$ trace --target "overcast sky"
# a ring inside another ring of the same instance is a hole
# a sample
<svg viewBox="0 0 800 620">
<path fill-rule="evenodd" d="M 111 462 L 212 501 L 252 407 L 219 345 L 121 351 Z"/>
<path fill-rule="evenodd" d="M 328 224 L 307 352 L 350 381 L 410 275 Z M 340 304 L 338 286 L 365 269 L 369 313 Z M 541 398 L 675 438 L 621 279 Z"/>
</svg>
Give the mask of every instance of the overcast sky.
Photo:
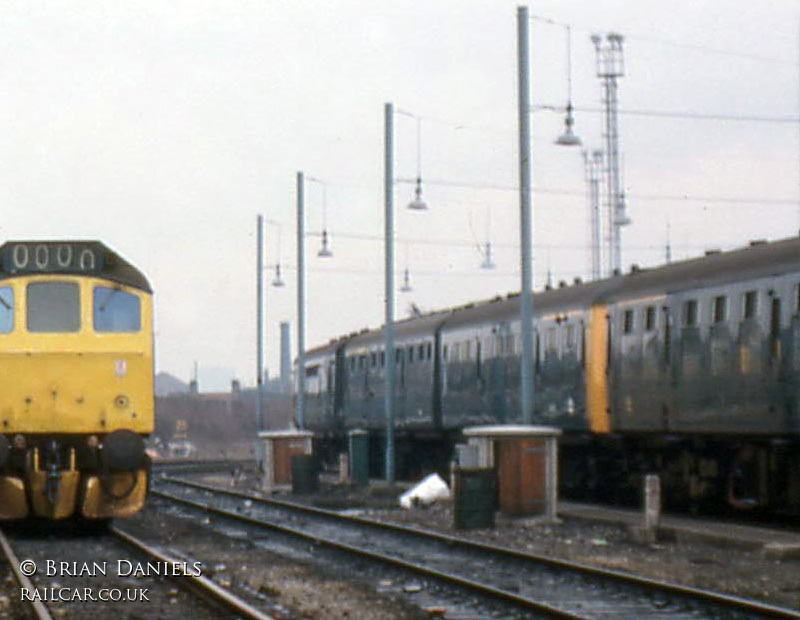
<svg viewBox="0 0 800 620">
<path fill-rule="evenodd" d="M 403 316 L 412 301 L 425 311 L 519 290 L 516 101 L 516 1 L 245 1 L 31 2 L 9 0 L 0 12 L 0 232 L 3 238 L 98 238 L 146 272 L 156 290 L 157 368 L 188 380 L 195 360 L 199 363 L 201 390 L 228 389 L 232 376 L 252 385 L 255 374 L 255 225 L 257 213 L 282 224 L 279 256 L 277 225 L 267 226 L 267 264 L 282 263 L 287 287 L 267 290 L 267 366 L 278 373 L 278 322 L 289 319 L 295 340 L 295 172 L 328 181 L 327 209 L 333 259 L 317 259 L 323 207 L 322 185 L 307 182 L 307 345 L 364 327 L 380 326 L 383 313 L 383 103 L 422 117 L 422 168 L 427 214 L 405 211 L 413 187 L 396 185 L 398 286 L 408 265 L 414 292 L 397 296 L 397 316 Z M 532 7 L 532 98 L 535 105 L 564 106 L 567 87 L 566 23 L 572 26 L 572 78 L 577 132 L 589 149 L 601 146 L 601 91 L 590 34 L 616 31 L 624 35 L 625 75 L 619 82 L 620 138 L 631 225 L 623 233 L 623 264 L 662 264 L 669 221 L 674 258 L 694 256 L 711 247 L 732 248 L 756 238 L 777 239 L 797 234 L 800 223 L 800 8 L 796 1 L 561 2 L 541 0 Z M 533 111 L 535 286 L 543 285 L 549 264 L 555 281 L 589 274 L 587 213 L 580 150 L 552 145 L 564 122 L 558 112 Z M 396 172 L 402 180 L 416 175 L 416 121 L 400 114 L 395 118 Z M 482 272 L 477 249 L 489 237 L 494 245 L 496 270 Z"/>
</svg>

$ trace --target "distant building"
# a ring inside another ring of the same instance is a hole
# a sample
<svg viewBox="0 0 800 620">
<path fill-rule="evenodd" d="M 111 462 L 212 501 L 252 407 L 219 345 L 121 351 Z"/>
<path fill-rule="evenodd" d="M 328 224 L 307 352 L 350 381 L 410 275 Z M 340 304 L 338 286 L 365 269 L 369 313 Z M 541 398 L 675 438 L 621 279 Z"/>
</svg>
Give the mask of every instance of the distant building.
<svg viewBox="0 0 800 620">
<path fill-rule="evenodd" d="M 156 397 L 163 396 L 167 396 L 175 394 L 189 394 L 189 385 L 170 374 L 165 372 L 160 372 L 155 377 L 154 390 Z"/>
<path fill-rule="evenodd" d="M 179 390 L 156 396 L 156 435 L 164 443 L 179 439 L 175 436 L 176 422 L 185 420 L 188 427 L 184 437 L 198 447 L 221 450 L 233 444 L 252 442 L 256 436 L 255 412 L 256 388 L 242 388 L 238 379 L 231 382 L 231 391 L 210 393 L 190 392 L 185 383 L 172 389 Z M 278 378 L 266 383 L 263 395 L 262 418 L 265 429 L 288 429 L 291 417 L 291 396 L 285 390 L 285 384 Z"/>
</svg>

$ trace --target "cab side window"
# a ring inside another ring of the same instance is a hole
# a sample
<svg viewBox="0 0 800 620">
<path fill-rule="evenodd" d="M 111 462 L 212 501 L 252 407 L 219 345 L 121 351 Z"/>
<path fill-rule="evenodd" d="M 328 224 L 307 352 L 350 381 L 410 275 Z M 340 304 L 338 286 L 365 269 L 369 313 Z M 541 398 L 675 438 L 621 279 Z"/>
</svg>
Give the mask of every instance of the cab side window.
<svg viewBox="0 0 800 620">
<path fill-rule="evenodd" d="M 95 332 L 104 332 L 128 333 L 140 331 L 141 326 L 141 318 L 140 301 L 137 296 L 123 291 L 118 288 L 100 287 L 95 287 L 93 293 L 93 323 Z"/>
<path fill-rule="evenodd" d="M 0 333 L 9 333 L 13 331 L 14 313 L 14 292 L 12 287 L 0 287 Z"/>
</svg>

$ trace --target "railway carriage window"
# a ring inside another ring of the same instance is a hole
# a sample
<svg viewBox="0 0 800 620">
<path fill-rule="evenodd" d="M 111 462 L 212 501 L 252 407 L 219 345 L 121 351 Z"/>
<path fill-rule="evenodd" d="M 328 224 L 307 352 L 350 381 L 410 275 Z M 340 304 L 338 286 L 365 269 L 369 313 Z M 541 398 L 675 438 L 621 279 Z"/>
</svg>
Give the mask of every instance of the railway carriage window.
<svg viewBox="0 0 800 620">
<path fill-rule="evenodd" d="M 418 348 L 418 356 L 417 356 L 420 361 L 423 361 L 425 358 L 425 348 L 424 344 L 420 344 Z"/>
<path fill-rule="evenodd" d="M 727 318 L 727 300 L 725 296 L 718 296 L 714 298 L 713 305 L 713 314 L 712 319 L 714 324 L 719 324 L 725 322 Z"/>
<path fill-rule="evenodd" d="M 409 346 L 408 348 L 407 346 L 407 360 L 409 363 L 413 363 L 414 359 L 414 348 L 413 346 Z"/>
<path fill-rule="evenodd" d="M 359 370 L 363 369 L 365 365 L 366 357 L 365 355 L 361 355 L 360 354 L 358 364 Z"/>
<path fill-rule="evenodd" d="M 381 351 L 380 356 L 380 364 L 382 368 L 385 364 L 385 352 L 383 351 Z"/>
<path fill-rule="evenodd" d="M 453 353 L 452 357 L 454 362 L 459 362 L 460 360 L 460 346 L 457 342 L 456 344 L 454 344 L 452 349 Z"/>
<path fill-rule="evenodd" d="M 656 316 L 656 311 L 654 306 L 648 306 L 645 310 L 645 330 L 649 332 L 655 330 Z"/>
<path fill-rule="evenodd" d="M 697 300 L 687 300 L 684 305 L 683 322 L 684 327 L 693 327 L 697 325 Z"/>
<path fill-rule="evenodd" d="M 507 356 L 513 355 L 514 351 L 514 338 L 513 334 L 509 333 L 505 336 L 504 355 Z"/>
<path fill-rule="evenodd" d="M 376 353 L 374 352 L 373 351 L 370 355 L 370 362 L 372 367 L 375 367 L 376 365 Z"/>
<path fill-rule="evenodd" d="M 576 336 L 575 325 L 567 325 L 566 330 L 566 346 L 567 350 L 573 350 L 576 345 Z"/>
<path fill-rule="evenodd" d="M 796 288 L 796 313 L 800 314 L 800 283 Z"/>
<path fill-rule="evenodd" d="M 355 372 L 356 368 L 356 357 L 352 357 L 350 358 L 351 372 Z"/>
<path fill-rule="evenodd" d="M 8 333 L 13 330 L 14 312 L 14 295 L 13 288 L 9 287 L 0 287 L 0 333 Z"/>
<path fill-rule="evenodd" d="M 102 332 L 138 332 L 141 327 L 140 299 L 135 295 L 124 292 L 116 288 L 100 287 L 95 287 L 93 293 L 93 323 L 95 331 Z"/>
<path fill-rule="evenodd" d="M 27 285 L 27 329 L 31 332 L 77 332 L 80 328 L 80 297 L 78 284 L 73 282 L 35 282 Z"/>
<path fill-rule="evenodd" d="M 587 358 L 586 335 L 586 329 L 585 325 L 583 321 L 581 321 L 580 335 L 581 339 L 580 346 L 580 352 L 581 362 L 582 366 L 586 367 Z"/>
<path fill-rule="evenodd" d="M 448 361 L 448 347 L 449 346 L 445 345 L 443 347 L 443 358 L 445 362 Z"/>
<path fill-rule="evenodd" d="M 744 319 L 750 319 L 755 318 L 757 311 L 757 291 L 749 291 L 744 294 Z"/>
<path fill-rule="evenodd" d="M 634 320 L 634 310 L 625 310 L 623 316 L 623 334 L 629 334 L 633 332 Z"/>
<path fill-rule="evenodd" d="M 556 332 L 556 328 L 548 328 L 546 335 L 546 352 L 553 352 L 557 349 Z"/>
<path fill-rule="evenodd" d="M 428 360 L 432 359 L 432 343 L 428 342 L 430 343 L 427 343 L 427 358 Z"/>
<path fill-rule="evenodd" d="M 779 360 L 781 357 L 781 346 L 780 339 L 781 299 L 776 297 L 771 300 L 770 334 L 770 360 Z"/>
<path fill-rule="evenodd" d="M 467 361 L 471 361 L 472 359 L 472 355 L 471 342 L 467 340 L 464 344 L 464 360 Z"/>
</svg>

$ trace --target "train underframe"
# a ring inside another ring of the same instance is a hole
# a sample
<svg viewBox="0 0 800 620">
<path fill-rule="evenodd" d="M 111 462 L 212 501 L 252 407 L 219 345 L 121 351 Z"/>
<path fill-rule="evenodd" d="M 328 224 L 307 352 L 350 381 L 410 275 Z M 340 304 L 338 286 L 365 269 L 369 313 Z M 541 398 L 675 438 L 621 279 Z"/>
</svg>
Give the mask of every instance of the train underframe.
<svg viewBox="0 0 800 620">
<path fill-rule="evenodd" d="M 695 513 L 746 512 L 762 512 L 800 514 L 800 439 L 752 438 L 717 436 L 691 436 L 610 435 L 601 437 L 581 435 L 565 435 L 560 446 L 560 489 L 563 497 L 635 507 L 641 505 L 644 476 L 655 473 L 661 478 L 662 500 L 665 509 Z"/>
<path fill-rule="evenodd" d="M 617 506 L 636 507 L 641 505 L 644 479 L 647 474 L 658 474 L 661 480 L 662 503 L 665 510 L 702 514 L 739 513 L 764 513 L 800 515 L 800 438 L 749 438 L 714 436 L 597 435 L 565 432 L 559 443 L 559 478 L 560 496 L 565 499 L 598 502 Z M 434 432 L 405 431 L 398 428 L 395 437 L 395 473 L 398 480 L 417 480 L 425 474 L 437 472 L 446 477 L 456 444 L 463 439 L 458 431 Z M 347 450 L 347 435 L 331 433 L 317 436 L 316 449 L 321 459 L 330 464 L 336 463 L 340 453 Z M 385 433 L 373 430 L 369 435 L 369 476 L 379 478 L 385 476 Z"/>
<path fill-rule="evenodd" d="M 51 520 L 60 520 L 71 518 L 102 522 L 117 517 L 129 517 L 140 511 L 145 504 L 150 478 L 150 461 L 145 452 L 142 438 L 131 431 L 115 431 L 101 439 L 96 435 L 17 435 L 11 438 L 0 435 L 0 520 L 19 520 L 36 517 Z"/>
</svg>

